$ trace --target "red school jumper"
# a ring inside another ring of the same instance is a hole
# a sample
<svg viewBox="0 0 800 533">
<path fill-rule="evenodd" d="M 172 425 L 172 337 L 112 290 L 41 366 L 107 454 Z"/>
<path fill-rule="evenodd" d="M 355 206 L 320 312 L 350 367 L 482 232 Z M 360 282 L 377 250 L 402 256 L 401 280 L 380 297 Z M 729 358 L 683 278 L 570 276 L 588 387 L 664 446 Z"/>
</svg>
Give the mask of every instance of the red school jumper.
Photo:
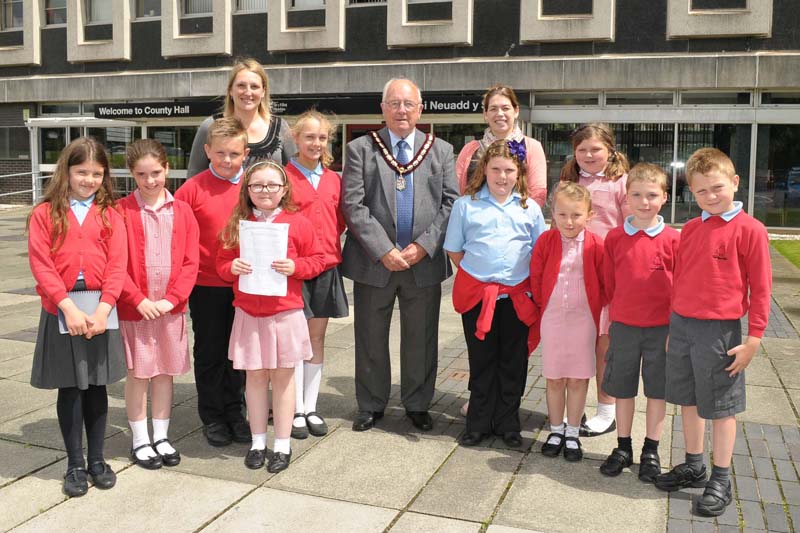
<svg viewBox="0 0 800 533">
<path fill-rule="evenodd" d="M 100 217 L 100 209 L 93 202 L 82 226 L 78 221 L 71 209 L 67 208 L 68 229 L 61 245 L 57 250 L 51 251 L 51 233 L 50 202 L 40 204 L 34 208 L 30 221 L 29 234 L 29 261 L 32 272 L 37 282 L 36 291 L 40 295 L 43 308 L 50 314 L 57 315 L 57 304 L 66 298 L 78 279 L 78 275 L 82 270 L 87 290 L 101 290 L 100 301 L 115 307 L 125 282 L 127 258 L 126 232 L 122 217 L 111 207 L 104 212 L 110 228 L 105 227 Z"/>
<path fill-rule="evenodd" d="M 199 230 L 191 207 L 186 203 L 175 199 L 172 204 L 173 216 L 173 227 L 171 242 L 170 274 L 164 298 L 175 306 L 170 314 L 180 314 L 186 311 L 188 297 L 196 281 L 199 262 Z M 148 295 L 144 229 L 140 207 L 134 195 L 131 194 L 118 202 L 117 209 L 122 215 L 127 228 L 128 261 L 126 282 L 123 289 L 118 308 L 119 319 L 129 321 L 138 321 L 143 318 L 136 308 Z"/>
<path fill-rule="evenodd" d="M 538 345 L 541 339 L 540 328 L 541 315 L 547 307 L 551 295 L 556 285 L 561 266 L 562 252 L 561 233 L 555 228 L 547 231 L 538 238 L 535 244 L 531 260 L 531 272 L 530 279 L 533 302 L 537 309 L 537 319 L 534 325 L 533 342 L 534 347 Z M 603 239 L 588 230 L 584 230 L 583 256 L 584 283 L 590 308 L 595 324 L 599 332 L 599 321 L 601 311 L 606 302 L 602 280 L 604 248 Z"/>
<path fill-rule="evenodd" d="M 320 251 L 312 224 L 299 213 L 288 213 L 282 210 L 271 223 L 289 223 L 289 229 L 287 257 L 295 261 L 295 273 L 287 278 L 287 296 L 267 296 L 244 293 L 239 290 L 238 276 L 233 275 L 230 270 L 232 261 L 239 257 L 239 248 L 228 249 L 220 246 L 216 266 L 218 275 L 227 283 L 233 284 L 234 296 L 233 306 L 240 308 L 249 315 L 255 317 L 271 316 L 281 312 L 293 309 L 303 309 L 304 305 L 302 291 L 303 280 L 312 279 L 320 274 L 324 267 L 324 254 Z M 248 220 L 255 221 L 255 217 L 251 214 Z"/>
<path fill-rule="evenodd" d="M 610 305 L 610 317 L 612 321 L 636 327 L 652 327 L 668 325 L 675 264 L 681 234 L 667 225 L 656 236 L 651 236 L 641 230 L 629 236 L 621 225 L 609 231 L 604 242 L 604 290 Z"/>
<path fill-rule="evenodd" d="M 742 210 L 734 218 L 727 222 L 719 216 L 713 216 L 704 221 L 699 217 L 690 221 L 683 227 L 674 277 L 673 310 L 683 317 L 710 320 L 738 320 L 748 312 L 748 335 L 761 338 L 768 322 L 772 281 L 768 235 L 765 226 Z"/>
<path fill-rule="evenodd" d="M 342 262 L 340 238 L 345 229 L 345 222 L 339 205 L 341 193 L 341 179 L 337 173 L 324 167 L 317 190 L 294 164 L 290 162 L 285 167 L 289 179 L 292 185 L 292 199 L 301 214 L 311 222 L 321 250 L 325 257 L 324 261 L 325 265 L 324 272 Z"/>
</svg>

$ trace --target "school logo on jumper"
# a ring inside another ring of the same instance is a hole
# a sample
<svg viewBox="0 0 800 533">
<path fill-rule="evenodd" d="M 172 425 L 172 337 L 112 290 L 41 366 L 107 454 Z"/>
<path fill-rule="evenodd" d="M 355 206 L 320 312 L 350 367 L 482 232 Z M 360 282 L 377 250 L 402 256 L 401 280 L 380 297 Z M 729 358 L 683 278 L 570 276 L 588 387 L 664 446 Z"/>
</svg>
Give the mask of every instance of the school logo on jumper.
<svg viewBox="0 0 800 533">
<path fill-rule="evenodd" d="M 663 259 L 660 255 L 655 255 L 652 259 L 650 266 L 650 271 L 661 271 L 665 270 Z"/>
<path fill-rule="evenodd" d="M 715 250 L 713 254 L 712 253 L 712 257 L 718 260 L 727 260 L 726 248 L 724 244 L 720 244 Z"/>
</svg>

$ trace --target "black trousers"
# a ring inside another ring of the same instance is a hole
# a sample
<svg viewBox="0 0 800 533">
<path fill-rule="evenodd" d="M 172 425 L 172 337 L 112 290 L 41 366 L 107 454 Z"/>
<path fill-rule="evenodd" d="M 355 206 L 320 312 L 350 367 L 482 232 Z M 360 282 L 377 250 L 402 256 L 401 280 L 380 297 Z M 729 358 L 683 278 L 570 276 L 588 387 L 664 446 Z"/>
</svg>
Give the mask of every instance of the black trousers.
<svg viewBox="0 0 800 533">
<path fill-rule="evenodd" d="M 213 287 L 196 285 L 189 298 L 190 313 L 194 335 L 193 355 L 194 359 L 194 371 L 198 396 L 198 412 L 203 424 L 234 422 L 243 418 L 243 392 L 245 380 L 245 372 L 234 369 L 232 363 L 228 358 L 228 346 L 234 317 L 233 290 L 228 287 Z"/>
<path fill-rule="evenodd" d="M 529 328 L 519 320 L 509 297 L 497 301 L 491 328 L 483 341 L 475 337 L 476 323 L 482 307 L 481 303 L 461 316 L 467 345 L 470 370 L 470 397 L 466 428 L 467 432 L 494 433 L 499 435 L 512 431 L 520 431 L 519 408 L 526 381 L 528 360 L 527 339 Z"/>
</svg>

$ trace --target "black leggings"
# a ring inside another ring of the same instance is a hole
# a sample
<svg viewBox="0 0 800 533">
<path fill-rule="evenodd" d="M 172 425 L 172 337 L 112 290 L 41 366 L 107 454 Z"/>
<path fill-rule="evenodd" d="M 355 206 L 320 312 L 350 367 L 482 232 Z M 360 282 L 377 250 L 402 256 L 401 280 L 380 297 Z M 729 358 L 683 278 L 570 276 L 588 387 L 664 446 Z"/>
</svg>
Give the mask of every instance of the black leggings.
<svg viewBox="0 0 800 533">
<path fill-rule="evenodd" d="M 73 387 L 58 389 L 57 410 L 59 424 L 68 456 L 68 470 L 77 467 L 85 468 L 82 443 L 83 427 L 85 423 L 88 445 L 88 451 L 87 458 L 89 465 L 104 461 L 103 450 L 108 409 L 108 401 L 106 387 L 90 385 L 86 391 Z"/>
</svg>

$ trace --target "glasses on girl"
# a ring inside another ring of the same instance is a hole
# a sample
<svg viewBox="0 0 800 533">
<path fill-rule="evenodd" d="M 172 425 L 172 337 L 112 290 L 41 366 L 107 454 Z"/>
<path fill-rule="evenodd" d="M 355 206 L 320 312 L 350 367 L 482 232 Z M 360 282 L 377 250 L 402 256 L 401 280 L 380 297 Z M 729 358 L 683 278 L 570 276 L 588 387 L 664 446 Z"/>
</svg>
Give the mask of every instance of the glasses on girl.
<svg viewBox="0 0 800 533">
<path fill-rule="evenodd" d="M 267 184 L 249 184 L 248 189 L 252 192 L 257 194 L 262 192 L 275 193 L 281 190 L 286 185 L 280 184 L 271 183 Z"/>
</svg>

